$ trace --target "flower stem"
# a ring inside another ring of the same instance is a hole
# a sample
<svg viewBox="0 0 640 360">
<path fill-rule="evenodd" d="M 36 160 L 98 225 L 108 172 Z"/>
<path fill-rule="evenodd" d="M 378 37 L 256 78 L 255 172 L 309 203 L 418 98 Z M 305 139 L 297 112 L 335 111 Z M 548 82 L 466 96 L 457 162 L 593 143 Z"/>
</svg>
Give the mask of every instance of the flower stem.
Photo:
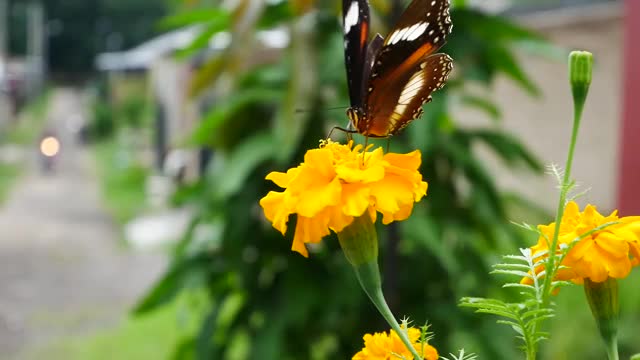
<svg viewBox="0 0 640 360">
<path fill-rule="evenodd" d="M 560 195 L 556 214 L 554 234 L 549 248 L 549 257 L 545 269 L 545 275 L 543 285 L 543 292 L 542 307 L 546 308 L 549 304 L 551 285 L 556 266 L 556 250 L 558 243 L 559 233 L 568 191 L 570 186 L 571 178 L 571 172 L 575 148 L 582 115 L 592 76 L 592 69 L 593 57 L 591 53 L 578 51 L 573 51 L 569 57 L 569 78 L 572 90 L 574 106 L 574 115 L 572 132 L 567 159 L 565 165 L 565 170 L 561 186 Z"/>
<path fill-rule="evenodd" d="M 379 268 L 377 259 L 378 257 L 378 242 L 376 229 L 369 214 L 365 214 L 356 218 L 351 224 L 338 233 L 338 239 L 345 256 L 351 265 L 362 288 L 383 317 L 391 327 L 398 335 L 407 348 L 416 359 L 422 359 L 411 343 L 408 337 L 406 330 L 403 331 L 391 311 L 383 295 Z"/>
<path fill-rule="evenodd" d="M 575 148 L 582 115 L 592 77 L 592 71 L 593 57 L 591 53 L 586 52 L 574 51 L 569 55 L 569 79 L 573 96 L 574 110 L 574 114 L 572 132 L 565 168 L 564 175 L 562 180 L 559 199 L 556 213 L 554 233 L 550 244 L 548 244 L 549 253 L 545 268 L 545 273 L 542 290 L 542 300 L 540 306 L 543 310 L 550 306 L 551 286 L 557 269 L 556 260 L 557 256 L 556 252 L 561 224 L 566 203 L 567 195 L 570 188 L 571 180 L 571 172 Z M 537 343 L 527 343 L 527 360 L 535 360 L 537 349 Z M 533 334 L 537 331 L 538 323 L 533 328 Z"/>
<path fill-rule="evenodd" d="M 617 343 L 617 338 L 615 338 L 607 344 L 607 355 L 609 360 L 619 360 L 618 348 Z"/>
<path fill-rule="evenodd" d="M 357 278 L 365 292 L 383 317 L 400 338 L 404 344 L 411 353 L 415 359 L 422 359 L 411 343 L 410 339 L 408 338 L 407 331 L 402 329 L 387 304 L 382 291 L 377 261 L 372 261 L 356 267 L 354 266 Z"/>
</svg>

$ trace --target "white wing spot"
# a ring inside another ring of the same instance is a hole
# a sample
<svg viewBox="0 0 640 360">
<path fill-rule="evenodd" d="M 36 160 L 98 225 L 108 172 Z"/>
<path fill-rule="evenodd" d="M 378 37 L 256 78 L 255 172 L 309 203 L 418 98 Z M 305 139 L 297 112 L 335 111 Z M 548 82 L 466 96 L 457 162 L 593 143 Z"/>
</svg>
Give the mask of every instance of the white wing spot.
<svg viewBox="0 0 640 360">
<path fill-rule="evenodd" d="M 413 24 L 412 26 L 403 28 L 395 31 L 390 35 L 386 41 L 386 43 L 392 45 L 397 43 L 400 41 L 412 41 L 416 39 L 421 36 L 425 32 L 429 25 L 429 22 L 420 22 L 422 23 Z"/>
<path fill-rule="evenodd" d="M 418 27 L 411 32 L 409 36 L 407 36 L 406 40 L 411 41 L 415 40 L 425 32 L 427 28 L 427 24 L 425 23 L 420 23 Z"/>
<path fill-rule="evenodd" d="M 405 104 L 398 103 L 394 109 L 394 113 L 396 113 L 400 115 L 404 115 L 404 113 L 406 109 L 407 105 Z"/>
<path fill-rule="evenodd" d="M 413 97 L 415 97 L 423 86 L 425 81 L 424 76 L 424 71 L 419 71 L 412 75 L 412 76 L 404 87 L 399 97 L 398 102 L 400 104 L 405 104 L 409 102 Z"/>
<path fill-rule="evenodd" d="M 436 1 L 435 0 L 431 2 L 431 6 L 435 6 L 436 5 Z"/>
<path fill-rule="evenodd" d="M 351 27 L 355 26 L 358 22 L 359 14 L 359 8 L 358 3 L 357 1 L 353 1 L 350 6 L 344 19 L 344 25 L 345 33 L 348 33 L 350 31 Z"/>
</svg>

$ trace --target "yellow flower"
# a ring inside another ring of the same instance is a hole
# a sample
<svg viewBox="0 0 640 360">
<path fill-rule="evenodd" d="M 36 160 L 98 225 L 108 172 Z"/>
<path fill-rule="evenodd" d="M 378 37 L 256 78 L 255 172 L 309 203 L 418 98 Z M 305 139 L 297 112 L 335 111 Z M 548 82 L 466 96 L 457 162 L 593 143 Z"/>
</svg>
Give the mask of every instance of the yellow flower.
<svg viewBox="0 0 640 360">
<path fill-rule="evenodd" d="M 395 331 L 391 330 L 389 335 L 385 332 L 372 334 L 365 334 L 363 338 L 366 346 L 359 352 L 353 356 L 352 360 L 376 360 L 413 359 L 412 355 L 404 345 Z M 430 360 L 437 360 L 439 357 L 437 350 L 432 346 L 426 343 L 420 343 L 420 337 L 421 333 L 419 329 L 413 328 L 407 329 L 410 340 L 417 352 L 423 356 L 423 359 Z"/>
<path fill-rule="evenodd" d="M 413 204 L 426 195 L 427 186 L 418 170 L 421 163 L 421 155 L 418 150 L 405 154 L 388 153 L 384 155 L 381 147 L 371 151 L 364 150 L 362 145 L 344 145 L 327 140 L 322 141 L 319 148 L 307 151 L 302 164 L 285 172 L 271 172 L 266 178 L 285 190 L 281 192 L 272 191 L 259 201 L 267 218 L 284 236 L 290 214 L 298 214 L 292 249 L 307 257 L 308 253 L 304 244 L 318 242 L 331 231 L 339 232 L 351 223 L 354 218 L 368 212 L 375 223 L 376 212 L 381 212 L 383 224 L 407 219 L 412 212 Z"/>
<path fill-rule="evenodd" d="M 619 218 L 616 210 L 606 217 L 598 213 L 595 206 L 587 205 L 583 212 L 579 211 L 578 205 L 572 201 L 565 208 L 559 232 L 558 246 L 569 246 L 577 239 L 595 229 L 608 223 L 614 223 L 583 237 L 568 252 L 562 263 L 566 268 L 560 269 L 556 277 L 557 280 L 570 280 L 576 283 L 580 284 L 587 278 L 594 282 L 602 282 L 609 278 L 623 278 L 627 276 L 633 266 L 638 266 L 640 259 L 640 216 L 632 216 Z M 538 239 L 538 243 L 531 248 L 533 254 L 547 250 L 549 245 L 552 240 L 556 224 L 552 223 L 548 225 L 539 225 L 538 228 L 543 235 Z M 531 279 L 523 278 L 523 283 L 531 283 Z M 542 265 L 537 271 L 543 271 Z"/>
</svg>

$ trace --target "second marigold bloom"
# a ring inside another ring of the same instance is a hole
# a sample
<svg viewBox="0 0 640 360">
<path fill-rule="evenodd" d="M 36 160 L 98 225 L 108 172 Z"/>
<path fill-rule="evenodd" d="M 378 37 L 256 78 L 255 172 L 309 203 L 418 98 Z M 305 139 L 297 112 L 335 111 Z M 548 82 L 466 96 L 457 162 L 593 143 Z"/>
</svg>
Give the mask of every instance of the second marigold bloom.
<svg viewBox="0 0 640 360">
<path fill-rule="evenodd" d="M 407 154 L 384 153 L 380 147 L 372 151 L 367 151 L 360 145 L 353 146 L 352 142 L 345 146 L 328 140 L 322 142 L 319 148 L 307 151 L 302 164 L 285 172 L 271 172 L 266 178 L 285 190 L 281 192 L 270 191 L 260 202 L 266 217 L 284 235 L 290 214 L 297 214 L 297 222 L 292 249 L 308 257 L 305 243 L 316 243 L 332 231 L 339 232 L 351 223 L 353 219 L 368 212 L 375 222 L 376 213 L 381 212 L 383 224 L 406 219 L 412 212 L 413 204 L 426 195 L 427 186 L 418 170 L 421 163 L 421 154 L 417 150 Z"/>
<path fill-rule="evenodd" d="M 594 206 L 588 204 L 582 213 L 574 201 L 568 203 L 565 209 L 559 231 L 558 246 L 570 246 L 573 242 L 578 240 L 568 252 L 562 263 L 565 268 L 560 269 L 557 276 L 558 280 L 570 280 L 580 284 L 586 277 L 595 282 L 602 282 L 609 278 L 623 278 L 627 276 L 633 266 L 637 266 L 640 261 L 640 216 L 623 217 L 619 218 L 616 211 L 607 216 L 599 214 Z M 548 250 L 548 246 L 554 235 L 556 224 L 552 223 L 548 225 L 539 225 L 538 228 L 542 234 L 539 239 L 537 244 L 531 248 L 534 255 L 538 252 Z M 524 278 L 523 283 L 530 283 L 532 279 Z"/>
<path fill-rule="evenodd" d="M 384 333 L 365 334 L 363 338 L 365 346 L 362 350 L 353 356 L 352 360 L 377 360 L 400 359 L 413 359 L 412 355 L 404 345 L 395 331 L 391 330 L 390 334 Z M 437 350 L 432 346 L 426 343 L 421 343 L 420 340 L 421 333 L 419 329 L 413 328 L 407 328 L 407 334 L 416 351 L 426 360 L 437 360 L 439 357 Z"/>
</svg>

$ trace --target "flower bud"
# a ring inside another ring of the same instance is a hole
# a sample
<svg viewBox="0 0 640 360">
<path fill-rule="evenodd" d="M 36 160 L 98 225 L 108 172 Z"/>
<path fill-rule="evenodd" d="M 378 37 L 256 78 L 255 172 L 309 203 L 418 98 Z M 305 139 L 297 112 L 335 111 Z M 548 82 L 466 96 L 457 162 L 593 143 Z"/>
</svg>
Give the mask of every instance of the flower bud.
<svg viewBox="0 0 640 360">
<path fill-rule="evenodd" d="M 590 52 L 582 51 L 572 51 L 569 57 L 569 78 L 575 105 L 577 109 L 581 112 L 585 102 L 592 79 L 593 60 L 593 56 Z"/>
<path fill-rule="evenodd" d="M 355 267 L 373 261 L 377 263 L 378 253 L 378 242 L 376 229 L 368 212 L 354 219 L 353 222 L 338 233 L 338 237 L 340 245 L 347 259 L 351 265 Z"/>
<path fill-rule="evenodd" d="M 602 282 L 595 282 L 586 277 L 584 281 L 584 287 L 587 299 L 601 336 L 607 348 L 609 359 L 617 359 L 617 335 L 619 310 L 618 291 L 618 284 L 616 279 L 610 277 Z"/>
</svg>

